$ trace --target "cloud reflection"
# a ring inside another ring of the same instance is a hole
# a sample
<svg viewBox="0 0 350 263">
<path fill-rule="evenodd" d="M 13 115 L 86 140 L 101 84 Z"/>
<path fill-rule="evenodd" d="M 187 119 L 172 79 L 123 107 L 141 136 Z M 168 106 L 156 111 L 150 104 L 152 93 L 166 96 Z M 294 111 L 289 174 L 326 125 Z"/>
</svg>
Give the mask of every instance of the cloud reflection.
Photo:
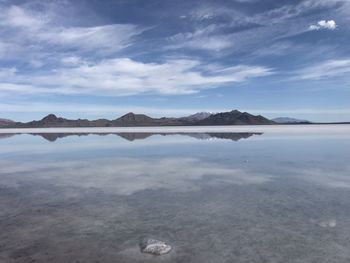
<svg viewBox="0 0 350 263">
<path fill-rule="evenodd" d="M 105 158 L 96 160 L 82 160 L 53 162 L 53 161 L 33 163 L 34 162 L 20 162 L 8 163 L 0 162 L 0 173 L 2 178 L 1 183 L 8 187 L 14 187 L 28 183 L 37 183 L 38 185 L 47 183 L 65 187 L 89 188 L 93 188 L 121 195 L 130 195 L 139 191 L 164 189 L 179 192 L 196 191 L 207 185 L 234 184 L 238 185 L 257 184 L 268 182 L 272 176 L 262 173 L 250 172 L 245 170 L 222 165 L 212 162 L 204 162 L 195 158 L 163 158 L 159 159 L 119 158 Z"/>
<path fill-rule="evenodd" d="M 350 189 L 350 171 L 348 167 L 346 167 L 341 171 L 336 171 L 328 169 L 313 168 L 303 169 L 299 172 L 298 178 L 302 179 L 309 182 L 314 183 L 325 186 L 335 188 L 346 188 Z"/>
</svg>

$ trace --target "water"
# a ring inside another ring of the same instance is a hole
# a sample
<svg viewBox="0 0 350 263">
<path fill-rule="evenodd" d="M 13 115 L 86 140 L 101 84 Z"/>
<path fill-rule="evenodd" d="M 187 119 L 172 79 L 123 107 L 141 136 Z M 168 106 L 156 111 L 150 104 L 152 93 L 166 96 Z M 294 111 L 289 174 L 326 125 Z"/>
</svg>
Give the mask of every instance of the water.
<svg viewBox="0 0 350 263">
<path fill-rule="evenodd" d="M 0 135 L 0 262 L 260 262 L 350 262 L 350 134 L 324 133 L 289 134 L 285 133 L 259 133 L 237 133 L 127 134 L 44 134 Z M 159 257 L 141 253 L 138 245 L 141 238 L 154 238 L 169 243 L 174 249 L 168 254 Z"/>
</svg>

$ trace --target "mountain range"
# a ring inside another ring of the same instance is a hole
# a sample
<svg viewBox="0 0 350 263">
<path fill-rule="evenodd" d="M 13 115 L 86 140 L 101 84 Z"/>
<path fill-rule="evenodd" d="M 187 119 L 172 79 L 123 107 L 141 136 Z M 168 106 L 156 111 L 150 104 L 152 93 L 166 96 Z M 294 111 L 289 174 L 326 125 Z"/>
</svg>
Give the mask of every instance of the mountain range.
<svg viewBox="0 0 350 263">
<path fill-rule="evenodd" d="M 36 128 L 59 127 L 125 127 L 148 126 L 192 126 L 209 125 L 207 126 L 216 125 L 268 125 L 276 123 L 260 115 L 256 116 L 245 112 L 241 112 L 237 110 L 234 110 L 229 112 L 223 112 L 214 114 L 203 112 L 185 117 L 175 118 L 161 117 L 163 118 L 153 118 L 143 114 L 128 113 L 114 120 L 102 119 L 92 120 L 82 119 L 72 120 L 59 117 L 53 114 L 48 115 L 42 119 L 37 121 L 32 121 L 24 123 L 22 122 L 14 122 L 7 120 L 0 122 L 0 127 L 7 128 Z"/>
</svg>

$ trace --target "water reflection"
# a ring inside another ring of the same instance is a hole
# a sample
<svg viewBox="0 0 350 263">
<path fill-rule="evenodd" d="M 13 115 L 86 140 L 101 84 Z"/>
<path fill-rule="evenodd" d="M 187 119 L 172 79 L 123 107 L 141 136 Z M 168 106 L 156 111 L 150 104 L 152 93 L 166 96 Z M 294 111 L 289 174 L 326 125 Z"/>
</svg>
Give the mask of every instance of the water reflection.
<svg viewBox="0 0 350 263">
<path fill-rule="evenodd" d="M 23 184 L 46 181 L 50 180 L 58 186 L 63 187 L 93 188 L 112 193 L 122 195 L 129 195 L 140 191 L 149 190 L 164 189 L 181 192 L 199 190 L 209 185 L 219 185 L 236 184 L 240 185 L 249 184 L 257 184 L 267 182 L 271 176 L 266 174 L 245 170 L 226 165 L 222 165 L 212 162 L 201 162 L 201 160 L 194 158 L 172 157 L 174 158 L 124 158 L 116 157 L 114 158 L 100 158 L 93 161 L 89 160 L 61 161 L 59 163 L 55 161 L 41 161 L 36 163 L 24 161 L 20 163 L 0 162 L 0 174 L 2 174 L 2 184 L 14 186 L 19 181 L 15 176 L 23 175 L 20 182 Z"/>
<path fill-rule="evenodd" d="M 129 141 L 140 140 L 142 140 L 150 137 L 156 135 L 166 136 L 179 135 L 188 136 L 197 139 L 201 140 L 220 139 L 224 139 L 234 141 L 238 141 L 242 139 L 246 139 L 251 137 L 252 136 L 257 135 L 261 135 L 264 133 L 117 133 L 117 135 Z"/>
<path fill-rule="evenodd" d="M 15 136 L 0 143 L 0 262 L 237 262 L 349 262 L 350 196 L 350 142 L 349 138 L 304 136 L 290 137 L 259 136 L 258 140 L 241 140 L 258 134 L 202 134 L 123 134 L 107 136 L 86 136 L 82 134 L 59 140 L 72 134 L 38 134 L 47 140 L 31 136 Z M 138 244 L 142 237 L 159 239 L 168 243 L 175 249 L 160 258 L 141 253 Z M 231 140 L 240 142 L 226 143 Z"/>
<path fill-rule="evenodd" d="M 6 139 L 14 136 L 17 134 L 12 133 L 6 134 L 8 133 L 0 133 L 0 139 Z"/>
<path fill-rule="evenodd" d="M 201 140 L 218 139 L 224 139 L 234 141 L 238 141 L 242 139 L 246 139 L 252 136 L 257 135 L 261 135 L 264 133 L 247 133 L 249 132 L 241 133 L 144 133 L 132 132 L 134 133 L 126 132 L 121 133 L 28 133 L 31 135 L 36 136 L 40 136 L 48 141 L 53 142 L 59 139 L 71 136 L 81 136 L 96 135 L 103 136 L 112 135 L 116 135 L 128 141 L 143 140 L 155 135 L 168 136 L 180 135 L 184 136 L 188 136 L 197 139 Z M 0 134 L 0 139 L 8 138 L 20 134 Z"/>
</svg>

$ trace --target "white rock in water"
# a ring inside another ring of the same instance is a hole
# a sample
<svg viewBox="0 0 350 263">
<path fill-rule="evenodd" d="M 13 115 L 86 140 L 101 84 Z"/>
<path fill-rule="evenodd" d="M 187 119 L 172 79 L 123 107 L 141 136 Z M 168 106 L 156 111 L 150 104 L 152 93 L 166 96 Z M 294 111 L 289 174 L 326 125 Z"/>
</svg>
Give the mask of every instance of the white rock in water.
<svg viewBox="0 0 350 263">
<path fill-rule="evenodd" d="M 162 241 L 151 239 L 145 239 L 140 242 L 141 253 L 147 253 L 155 255 L 161 255 L 166 254 L 170 252 L 172 248 L 171 246 Z"/>
</svg>

